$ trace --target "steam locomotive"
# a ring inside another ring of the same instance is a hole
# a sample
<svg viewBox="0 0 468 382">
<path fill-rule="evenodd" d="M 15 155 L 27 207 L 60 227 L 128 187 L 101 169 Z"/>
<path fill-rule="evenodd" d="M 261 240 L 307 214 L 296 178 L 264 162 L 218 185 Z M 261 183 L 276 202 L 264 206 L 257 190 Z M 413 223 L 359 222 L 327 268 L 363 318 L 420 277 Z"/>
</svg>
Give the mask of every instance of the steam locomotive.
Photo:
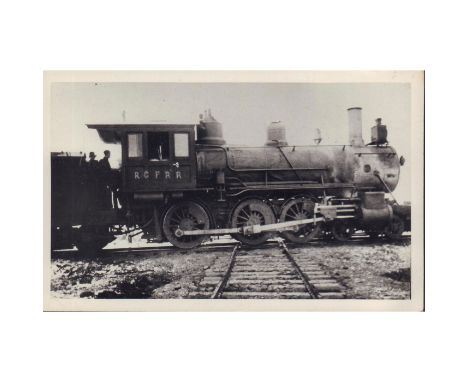
<svg viewBox="0 0 468 382">
<path fill-rule="evenodd" d="M 391 195 L 399 180 L 400 167 L 405 162 L 387 142 L 387 127 L 378 119 L 372 130 L 371 143 L 363 144 L 361 108 L 348 108 L 349 130 L 349 145 L 343 145 L 312 145 L 306 146 L 288 145 L 284 125 L 276 121 L 267 127 L 267 141 L 263 147 L 229 146 L 223 139 L 222 125 L 207 111 L 198 124 L 151 124 L 87 125 L 91 129 L 95 129 L 103 142 L 121 144 L 122 164 L 120 170 L 113 170 L 108 182 L 100 185 L 109 192 L 97 192 L 83 154 L 51 153 L 52 197 L 52 249 L 76 247 L 83 251 L 98 251 L 121 234 L 134 235 L 143 232 L 143 237 L 152 242 L 168 242 L 177 247 L 187 249 L 195 247 L 212 236 L 229 235 L 247 245 L 260 245 L 277 233 L 293 243 L 304 243 L 320 237 L 331 237 L 340 241 L 348 240 L 356 230 L 363 230 L 371 236 L 386 236 L 394 239 L 411 229 L 410 205 L 399 205 Z"/>
</svg>

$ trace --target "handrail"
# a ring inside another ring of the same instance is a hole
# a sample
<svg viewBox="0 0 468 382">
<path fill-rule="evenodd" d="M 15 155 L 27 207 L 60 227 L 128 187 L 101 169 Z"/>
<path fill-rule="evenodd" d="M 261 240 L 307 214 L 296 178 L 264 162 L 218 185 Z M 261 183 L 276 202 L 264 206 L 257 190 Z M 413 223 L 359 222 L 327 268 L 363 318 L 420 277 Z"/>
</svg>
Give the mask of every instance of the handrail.
<svg viewBox="0 0 468 382">
<path fill-rule="evenodd" d="M 389 194 L 390 194 L 397 205 L 399 205 L 398 201 L 396 199 L 390 189 L 384 181 L 380 175 L 380 174 L 377 170 L 373 172 L 375 173 L 374 174 L 380 181 L 386 189 Z"/>
</svg>

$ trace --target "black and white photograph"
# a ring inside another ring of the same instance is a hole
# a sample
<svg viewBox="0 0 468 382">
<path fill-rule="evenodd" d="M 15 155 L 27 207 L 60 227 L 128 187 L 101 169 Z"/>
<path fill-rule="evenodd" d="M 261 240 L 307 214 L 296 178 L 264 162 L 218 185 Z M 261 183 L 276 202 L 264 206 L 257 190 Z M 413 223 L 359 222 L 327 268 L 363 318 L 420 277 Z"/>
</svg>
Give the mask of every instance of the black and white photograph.
<svg viewBox="0 0 468 382">
<path fill-rule="evenodd" d="M 158 1 L 25 1 L 2 3 L 2 191 L 2 308 L 3 380 L 97 381 L 297 381 L 307 379 L 344 382 L 464 380 L 467 334 L 465 228 L 464 180 L 468 137 L 466 118 L 468 79 L 466 3 L 462 2 L 376 1 Z"/>
<path fill-rule="evenodd" d="M 423 293 L 422 204 L 422 141 L 414 139 L 423 135 L 424 72 L 394 72 L 260 72 L 244 73 L 158 72 L 153 77 L 113 73 L 44 73 L 44 89 L 46 100 L 45 198 L 50 202 L 49 215 L 45 217 L 45 278 L 44 297 L 48 310 L 174 310 L 285 309 L 312 310 L 421 310 Z"/>
</svg>

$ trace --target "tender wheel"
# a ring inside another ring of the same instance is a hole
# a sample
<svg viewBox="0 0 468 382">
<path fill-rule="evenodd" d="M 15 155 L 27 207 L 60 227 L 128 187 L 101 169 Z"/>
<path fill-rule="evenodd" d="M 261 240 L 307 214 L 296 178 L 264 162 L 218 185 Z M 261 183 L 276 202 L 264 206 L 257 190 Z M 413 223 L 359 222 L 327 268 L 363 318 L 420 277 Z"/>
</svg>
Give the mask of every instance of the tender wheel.
<svg viewBox="0 0 468 382">
<path fill-rule="evenodd" d="M 390 223 L 385 229 L 385 235 L 389 238 L 393 240 L 396 240 L 401 239 L 405 227 L 404 222 L 399 216 L 394 214 Z"/>
<path fill-rule="evenodd" d="M 315 203 L 311 200 L 305 197 L 299 197 L 289 201 L 284 204 L 281 210 L 280 217 L 280 222 L 285 222 L 312 218 L 314 214 L 314 209 Z M 280 234 L 288 240 L 295 243 L 305 243 L 320 236 L 322 230 L 320 222 L 315 225 L 313 224 L 302 225 L 295 231 L 285 231 Z"/>
<path fill-rule="evenodd" d="M 257 225 L 273 224 L 276 220 L 275 215 L 271 207 L 263 201 L 256 199 L 247 199 L 239 204 L 232 213 L 231 218 L 231 226 L 235 228 Z M 232 235 L 235 239 L 240 241 L 245 244 L 254 246 L 259 245 L 267 241 L 271 234 L 266 232 L 249 235 L 234 234 Z"/>
<path fill-rule="evenodd" d="M 349 240 L 352 236 L 355 231 L 355 229 L 351 224 L 344 222 L 338 221 L 333 224 L 332 231 L 333 237 L 337 240 L 341 242 L 344 242 Z"/>
<path fill-rule="evenodd" d="M 164 217 L 163 222 L 163 230 L 166 237 L 169 242 L 178 248 L 187 249 L 193 248 L 201 244 L 207 237 L 206 235 L 186 236 L 177 236 L 176 231 L 180 230 L 184 231 L 191 230 L 200 230 L 209 229 L 210 225 L 210 220 L 207 211 L 200 204 L 190 201 L 178 203 L 169 208 Z"/>
</svg>

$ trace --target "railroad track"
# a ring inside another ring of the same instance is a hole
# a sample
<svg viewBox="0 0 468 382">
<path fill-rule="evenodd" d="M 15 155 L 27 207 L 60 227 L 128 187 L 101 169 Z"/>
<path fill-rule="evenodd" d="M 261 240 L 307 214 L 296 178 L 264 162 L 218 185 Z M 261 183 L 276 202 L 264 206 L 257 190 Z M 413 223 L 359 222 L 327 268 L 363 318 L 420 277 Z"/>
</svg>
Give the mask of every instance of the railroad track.
<svg viewBox="0 0 468 382">
<path fill-rule="evenodd" d="M 244 250 L 240 244 L 236 244 L 227 263 L 224 258 L 216 262 L 205 272 L 205 276 L 199 284 L 199 290 L 192 294 L 191 298 L 234 299 L 277 299 L 281 298 L 288 299 L 340 299 L 345 297 L 345 288 L 341 285 L 331 276 L 309 255 L 296 254 L 289 250 L 282 240 L 278 240 L 277 245 L 269 250 L 261 249 L 252 249 Z"/>
<path fill-rule="evenodd" d="M 123 255 L 127 254 L 138 255 L 148 255 L 162 253 L 180 253 L 184 252 L 197 253 L 203 253 L 220 250 L 224 250 L 232 248 L 232 243 L 209 243 L 193 249 L 187 250 L 183 250 L 170 245 L 166 245 L 154 247 L 149 246 L 129 248 L 107 248 L 102 250 L 94 256 L 111 255 Z M 80 255 L 80 252 L 76 249 L 68 249 L 66 250 L 51 250 L 52 258 Z M 94 254 L 87 254 L 86 257 L 92 257 Z"/>
<path fill-rule="evenodd" d="M 233 248 L 232 247 L 233 243 L 228 242 L 220 243 L 215 241 L 201 245 L 203 246 L 188 250 L 182 250 L 171 245 L 162 245 L 155 247 L 148 246 L 131 248 L 109 248 L 101 250 L 100 255 L 127 254 L 139 254 L 143 255 L 152 254 L 177 252 L 177 253 L 190 251 L 192 253 L 204 253 L 208 251 L 213 251 Z M 326 244 L 328 245 L 358 245 L 364 243 L 371 242 L 367 235 L 356 235 L 347 242 L 332 242 Z M 53 258 L 79 254 L 78 249 L 67 249 L 65 250 L 51 250 L 52 259 Z M 288 247 L 295 248 L 300 248 L 316 244 L 320 245 L 326 243 L 325 241 L 318 239 L 305 244 L 296 244 L 290 243 Z M 277 245 L 277 240 L 271 240 L 261 246 L 264 248 L 269 248 Z M 411 235 L 407 234 L 398 242 L 406 242 L 411 240 Z"/>
</svg>

